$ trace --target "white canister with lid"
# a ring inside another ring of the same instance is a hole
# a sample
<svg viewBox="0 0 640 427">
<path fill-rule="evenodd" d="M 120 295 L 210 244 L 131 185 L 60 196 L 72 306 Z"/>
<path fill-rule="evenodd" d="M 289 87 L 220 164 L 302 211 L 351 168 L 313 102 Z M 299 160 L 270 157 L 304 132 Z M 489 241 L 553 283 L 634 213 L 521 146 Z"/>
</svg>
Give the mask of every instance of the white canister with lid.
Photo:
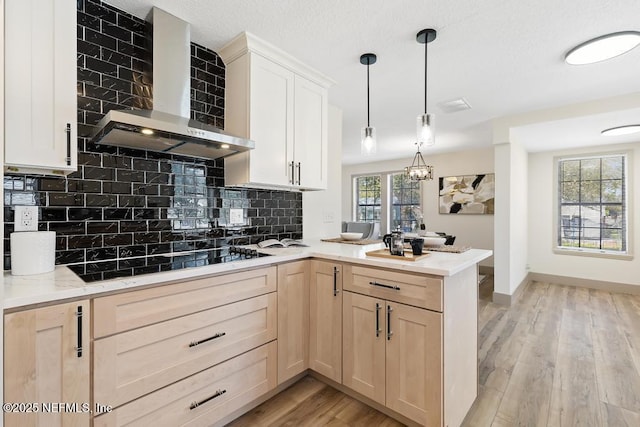
<svg viewBox="0 0 640 427">
<path fill-rule="evenodd" d="M 56 233 L 52 231 L 27 231 L 23 232 L 15 232 L 10 234 L 11 268 L 11 275 L 32 275 L 45 273 L 53 271 L 55 267 L 55 257 Z"/>
</svg>

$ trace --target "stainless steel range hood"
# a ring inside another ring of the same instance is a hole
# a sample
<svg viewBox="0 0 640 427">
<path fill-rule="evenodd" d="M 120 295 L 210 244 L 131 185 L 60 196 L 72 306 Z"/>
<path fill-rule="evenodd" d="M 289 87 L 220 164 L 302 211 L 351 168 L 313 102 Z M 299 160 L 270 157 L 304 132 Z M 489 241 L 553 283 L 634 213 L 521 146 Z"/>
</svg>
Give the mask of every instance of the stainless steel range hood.
<svg viewBox="0 0 640 427">
<path fill-rule="evenodd" d="M 153 110 L 111 110 L 98 123 L 91 139 L 94 143 L 146 150 L 199 158 L 214 159 L 224 157 L 254 148 L 253 141 L 227 134 L 216 127 L 195 121 L 190 119 L 190 24 L 155 7 L 150 11 L 153 24 Z"/>
</svg>

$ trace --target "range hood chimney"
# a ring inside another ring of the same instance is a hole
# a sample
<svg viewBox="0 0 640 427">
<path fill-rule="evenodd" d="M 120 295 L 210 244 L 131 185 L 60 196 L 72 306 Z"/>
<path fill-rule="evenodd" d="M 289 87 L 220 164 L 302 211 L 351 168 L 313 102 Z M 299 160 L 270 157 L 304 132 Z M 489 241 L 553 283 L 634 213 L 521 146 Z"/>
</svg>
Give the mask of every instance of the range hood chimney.
<svg viewBox="0 0 640 427">
<path fill-rule="evenodd" d="M 190 119 L 190 27 L 188 23 L 154 6 L 151 12 L 151 20 L 153 27 L 153 110 L 111 110 L 98 123 L 92 136 L 91 143 L 102 144 L 208 159 L 220 158 L 251 149 L 255 146 L 253 141 L 227 134 L 213 126 Z"/>
</svg>

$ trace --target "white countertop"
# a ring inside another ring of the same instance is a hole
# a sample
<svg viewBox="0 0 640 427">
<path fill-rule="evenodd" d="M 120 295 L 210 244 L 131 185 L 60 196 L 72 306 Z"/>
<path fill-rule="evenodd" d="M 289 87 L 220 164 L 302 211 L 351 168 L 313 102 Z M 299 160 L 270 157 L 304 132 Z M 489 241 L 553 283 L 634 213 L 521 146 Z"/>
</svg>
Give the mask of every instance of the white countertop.
<svg viewBox="0 0 640 427">
<path fill-rule="evenodd" d="M 8 272 L 4 272 L 4 309 L 76 298 L 91 297 L 102 293 L 138 287 L 172 282 L 204 276 L 234 272 L 238 270 L 274 264 L 312 257 L 401 270 L 411 272 L 444 276 L 451 276 L 491 256 L 493 251 L 480 249 L 471 249 L 463 253 L 430 252 L 430 256 L 418 261 L 408 261 L 365 256 L 366 252 L 382 248 L 384 244 L 358 245 L 323 242 L 316 240 L 303 240 L 310 247 L 260 249 L 260 251 L 271 254 L 272 256 L 192 268 L 136 276 L 89 283 L 84 282 L 65 266 L 57 266 L 53 272 L 28 276 L 13 276 Z"/>
</svg>

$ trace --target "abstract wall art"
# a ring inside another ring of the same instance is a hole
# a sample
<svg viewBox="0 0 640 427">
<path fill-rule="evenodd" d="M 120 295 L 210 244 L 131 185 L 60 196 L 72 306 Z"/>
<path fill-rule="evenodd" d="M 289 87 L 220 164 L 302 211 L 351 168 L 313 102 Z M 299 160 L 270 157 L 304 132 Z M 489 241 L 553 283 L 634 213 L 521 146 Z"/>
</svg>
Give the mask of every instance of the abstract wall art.
<svg viewBox="0 0 640 427">
<path fill-rule="evenodd" d="M 439 177 L 439 213 L 444 214 L 494 214 L 495 182 L 495 174 L 479 174 L 477 175 L 467 175 L 443 177 Z"/>
</svg>

